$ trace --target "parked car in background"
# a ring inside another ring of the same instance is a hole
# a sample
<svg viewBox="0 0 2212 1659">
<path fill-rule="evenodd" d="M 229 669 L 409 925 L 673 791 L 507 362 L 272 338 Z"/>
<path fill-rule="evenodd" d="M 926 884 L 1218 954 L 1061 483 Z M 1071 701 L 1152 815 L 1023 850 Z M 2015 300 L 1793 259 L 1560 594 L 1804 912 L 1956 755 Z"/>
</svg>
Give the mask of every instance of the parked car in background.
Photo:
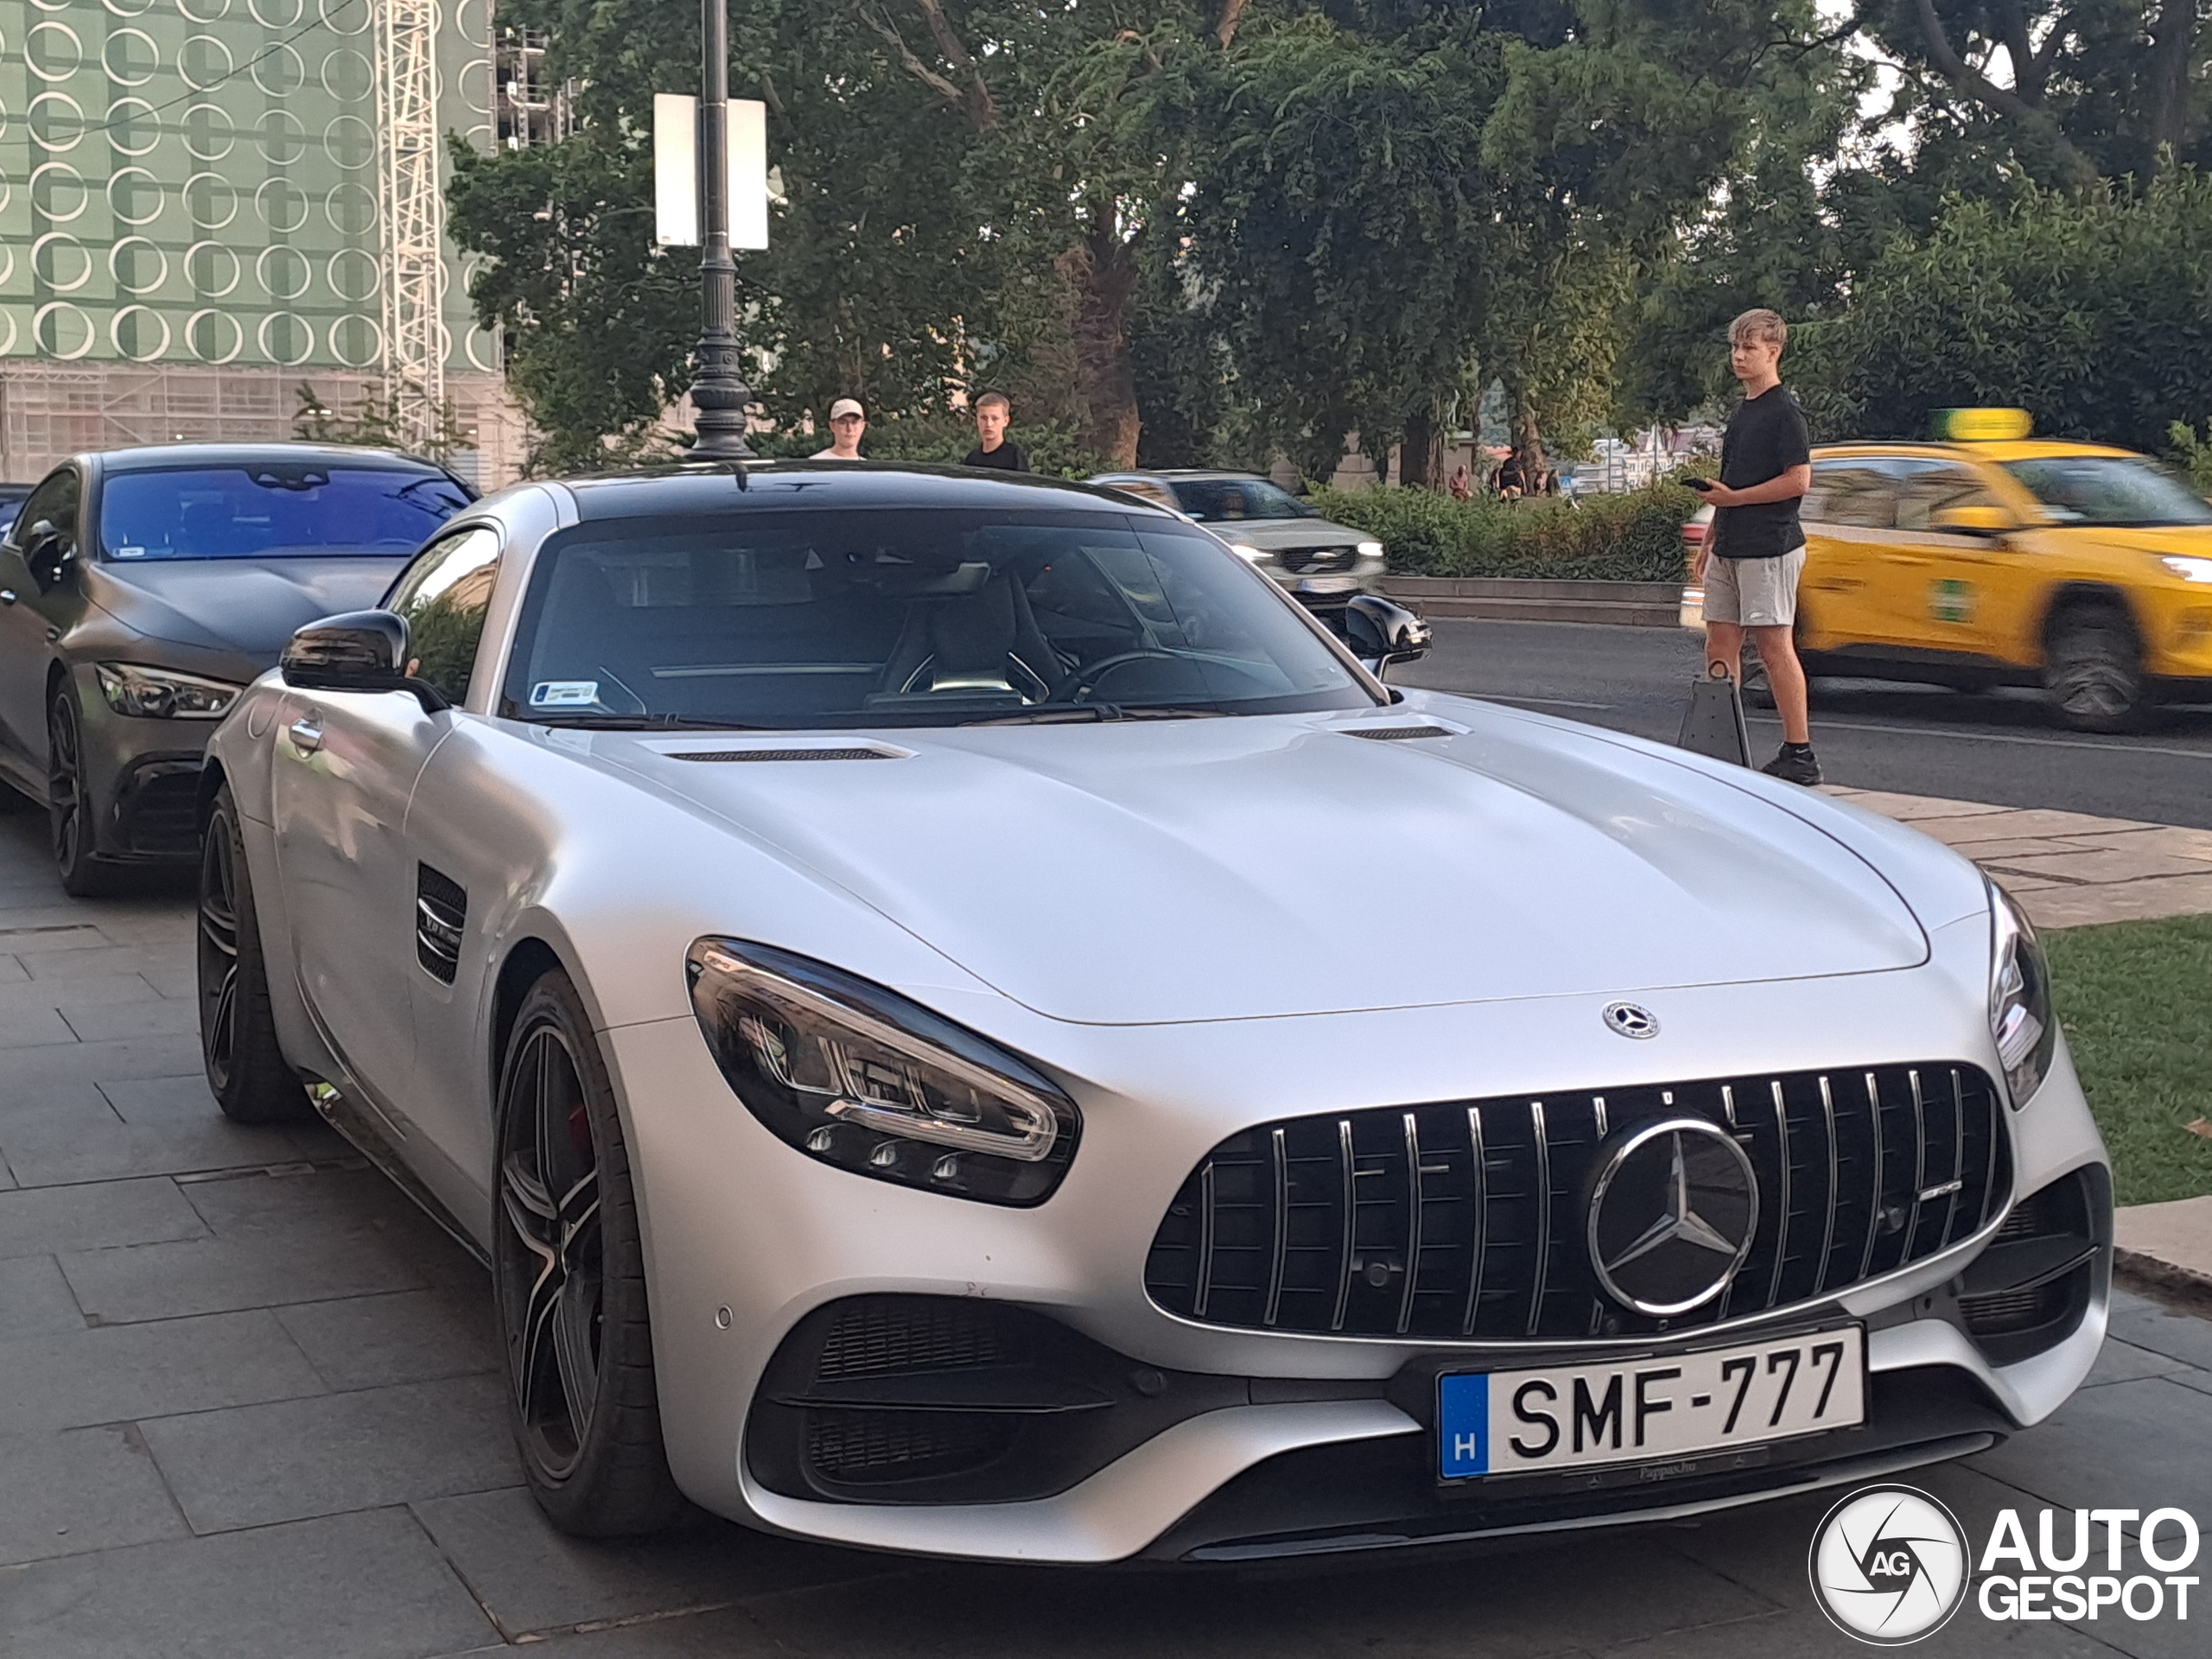
<svg viewBox="0 0 2212 1659">
<path fill-rule="evenodd" d="M 1330 522 L 1306 504 L 1265 478 L 1230 472 L 1176 469 L 1100 474 L 1088 482 L 1116 489 L 1181 512 L 1220 537 L 1241 556 L 1309 604 L 1378 590 L 1385 570 L 1383 545 L 1366 532 Z"/>
<path fill-rule="evenodd" d="M 13 522 L 22 500 L 30 493 L 34 486 L 28 484 L 0 483 L 0 534 L 3 534 Z"/>
<path fill-rule="evenodd" d="M 2104 733 L 2133 727 L 2158 700 L 2212 700 L 2212 505 L 2155 462 L 2118 448 L 2007 436 L 1969 441 L 1838 444 L 1814 450 L 1812 488 L 1800 507 L 1809 550 L 1800 589 L 1796 641 L 1808 673 L 1936 683 L 1968 691 L 2005 683 L 2043 687 L 2062 725 Z M 1685 590 L 1684 624 L 1701 626 L 1702 609 Z M 1955 411 L 1991 416 L 2011 411 Z"/>
<path fill-rule="evenodd" d="M 2059 1408 L 2097 1359 L 2112 1268 L 2110 1178 L 2025 919 L 1966 859 L 1872 813 L 1676 749 L 1503 705 L 1378 683 L 1211 536 L 1129 495 L 963 469 L 780 462 L 521 485 L 456 516 L 371 612 L 311 624 L 220 725 L 205 777 L 198 996 L 208 1081 L 226 1113 L 265 1122 L 319 1108 L 488 1260 L 522 1472 L 555 1525 L 588 1536 L 652 1529 L 693 1503 L 768 1532 L 874 1549 L 1029 1562 L 1259 1560 L 1686 1517 L 1980 1452 Z M 1394 906 L 1308 872 L 1323 848 L 1421 884 Z"/>
<path fill-rule="evenodd" d="M 293 631 L 315 617 L 373 603 L 431 531 L 474 498 L 469 486 L 435 465 L 385 450 L 279 443 L 158 446 L 77 455 L 29 492 L 0 544 L 0 781 L 48 807 L 56 868 L 72 895 L 101 892 L 126 864 L 190 857 L 196 852 L 195 792 L 207 737 L 245 684 L 272 665 Z"/>
</svg>

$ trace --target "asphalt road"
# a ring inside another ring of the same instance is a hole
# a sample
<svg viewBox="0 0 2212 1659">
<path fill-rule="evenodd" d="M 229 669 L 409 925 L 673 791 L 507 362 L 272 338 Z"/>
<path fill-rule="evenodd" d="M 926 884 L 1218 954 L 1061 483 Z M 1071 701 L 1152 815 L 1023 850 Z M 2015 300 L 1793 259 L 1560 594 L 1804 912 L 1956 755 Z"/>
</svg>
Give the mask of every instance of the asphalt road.
<svg viewBox="0 0 2212 1659">
<path fill-rule="evenodd" d="M 2212 705 L 2161 709 L 2145 732 L 2112 738 L 2058 729 L 2037 693 L 2009 689 L 1980 695 L 1866 681 L 1820 680 L 1813 687 L 1813 738 L 1829 783 L 2031 808 L 2054 808 L 2143 821 L 2212 828 Z M 1438 619 L 1430 658 L 1392 673 L 1399 683 L 1474 695 L 1670 742 L 1700 662 L 1700 638 L 1680 629 Z M 1780 726 L 1770 713 L 1749 711 L 1752 744 L 1762 760 L 1780 742 Z"/>
</svg>

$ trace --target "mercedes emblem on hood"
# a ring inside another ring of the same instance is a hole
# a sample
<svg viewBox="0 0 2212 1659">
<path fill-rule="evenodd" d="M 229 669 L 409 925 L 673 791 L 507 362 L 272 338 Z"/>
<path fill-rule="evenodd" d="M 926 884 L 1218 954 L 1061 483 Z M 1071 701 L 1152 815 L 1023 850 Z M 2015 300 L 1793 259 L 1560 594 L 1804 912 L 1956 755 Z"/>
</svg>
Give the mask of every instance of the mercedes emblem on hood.
<svg viewBox="0 0 2212 1659">
<path fill-rule="evenodd" d="M 1647 1316 L 1670 1317 L 1700 1306 L 1723 1291 L 1751 1251 L 1758 1224 L 1758 1201 L 1756 1173 L 1747 1154 L 1724 1129 L 1703 1120 L 1682 1117 L 1637 1124 L 1601 1154 L 1588 1205 L 1587 1240 L 1592 1267 L 1602 1287 L 1619 1303 Z"/>
<path fill-rule="evenodd" d="M 1603 1010 L 1602 1017 L 1605 1024 L 1619 1035 L 1641 1039 L 1656 1037 L 1660 1024 L 1656 1016 L 1645 1008 L 1631 1003 L 1617 1001 L 1610 1004 Z"/>
</svg>

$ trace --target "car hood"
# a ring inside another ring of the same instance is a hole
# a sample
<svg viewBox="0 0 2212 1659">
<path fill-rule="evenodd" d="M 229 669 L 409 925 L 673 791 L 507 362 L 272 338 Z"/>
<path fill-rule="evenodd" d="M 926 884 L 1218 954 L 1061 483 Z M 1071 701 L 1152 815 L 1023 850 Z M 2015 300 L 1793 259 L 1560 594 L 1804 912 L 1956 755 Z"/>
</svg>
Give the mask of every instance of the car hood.
<svg viewBox="0 0 2212 1659">
<path fill-rule="evenodd" d="M 1865 860 L 1796 814 L 1695 767 L 1567 725 L 1440 698 L 1466 730 L 1448 737 L 1378 741 L 1348 732 L 1420 721 L 1408 713 L 881 733 L 892 759 L 749 763 L 683 760 L 677 753 L 745 749 L 751 738 L 594 738 L 594 751 L 701 812 L 729 820 L 797 868 L 858 898 L 1005 995 L 1042 1014 L 1077 1022 L 1138 1024 L 1260 1017 L 1870 972 L 1912 967 L 1927 959 L 1926 937 L 1897 893 Z M 757 739 L 757 746 L 835 747 L 810 735 Z"/>
<path fill-rule="evenodd" d="M 406 562 L 406 556 L 315 556 L 100 564 L 90 598 L 138 632 L 188 646 L 237 653 L 270 667 L 296 629 L 319 618 L 374 606 Z"/>
<path fill-rule="evenodd" d="M 2101 526 L 2065 526 L 2067 533 L 2104 546 L 2160 556 L 2212 556 L 2212 525 Z"/>
<path fill-rule="evenodd" d="M 1267 550 L 1319 547 L 1340 547 L 1374 538 L 1367 533 L 1321 519 L 1287 519 L 1281 520 L 1230 520 L 1209 523 L 1204 527 L 1231 543 L 1240 542 Z"/>
</svg>

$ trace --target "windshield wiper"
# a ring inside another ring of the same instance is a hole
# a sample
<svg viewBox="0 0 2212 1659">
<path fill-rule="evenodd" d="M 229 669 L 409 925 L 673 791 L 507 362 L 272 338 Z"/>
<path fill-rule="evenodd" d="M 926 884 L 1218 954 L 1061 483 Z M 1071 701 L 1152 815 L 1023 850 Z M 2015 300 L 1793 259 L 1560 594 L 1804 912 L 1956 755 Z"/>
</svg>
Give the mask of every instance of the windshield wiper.
<svg viewBox="0 0 2212 1659">
<path fill-rule="evenodd" d="M 982 726 L 1112 721 L 1132 720 L 1218 717 L 1224 711 L 1210 705 L 1187 704 L 1149 704 L 1132 705 L 1107 702 L 1086 702 L 1065 704 L 1046 704 L 1005 715 L 980 716 L 955 722 L 962 726 Z"/>
</svg>

